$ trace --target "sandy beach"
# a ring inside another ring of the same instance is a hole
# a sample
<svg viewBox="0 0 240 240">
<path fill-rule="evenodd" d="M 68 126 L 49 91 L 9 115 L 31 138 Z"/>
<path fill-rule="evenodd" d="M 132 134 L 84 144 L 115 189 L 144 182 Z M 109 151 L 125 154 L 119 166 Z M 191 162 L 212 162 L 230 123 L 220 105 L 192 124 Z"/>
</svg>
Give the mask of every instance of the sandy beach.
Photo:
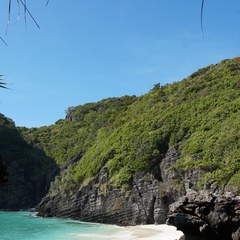
<svg viewBox="0 0 240 240">
<path fill-rule="evenodd" d="M 136 240 L 177 240 L 184 234 L 180 231 L 177 231 L 175 227 L 166 225 L 167 224 L 162 224 L 158 225 L 144 225 L 125 227 L 124 229 L 129 233 L 125 235 L 125 240 L 127 239 Z"/>
</svg>

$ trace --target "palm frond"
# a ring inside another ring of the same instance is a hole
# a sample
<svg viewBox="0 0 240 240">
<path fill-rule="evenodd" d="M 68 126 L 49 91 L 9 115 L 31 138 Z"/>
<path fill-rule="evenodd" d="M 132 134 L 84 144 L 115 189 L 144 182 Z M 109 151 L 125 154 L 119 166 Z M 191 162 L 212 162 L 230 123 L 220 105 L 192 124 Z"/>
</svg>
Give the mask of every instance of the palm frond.
<svg viewBox="0 0 240 240">
<path fill-rule="evenodd" d="M 7 84 L 3 82 L 0 82 L 0 88 L 8 89 L 8 87 L 4 86 Z"/>
<path fill-rule="evenodd" d="M 8 47 L 7 43 L 6 43 L 2 37 L 0 37 L 0 40 Z"/>
<path fill-rule="evenodd" d="M 202 0 L 201 7 L 201 30 L 203 38 L 204 38 L 203 24 L 203 12 L 204 4 L 204 0 Z"/>
<path fill-rule="evenodd" d="M 8 20 L 6 30 L 6 34 L 7 36 L 8 28 L 8 27 L 10 23 L 11 13 L 10 15 L 11 11 L 11 2 L 12 4 L 11 0 L 9 0 L 8 5 Z"/>
<path fill-rule="evenodd" d="M 8 87 L 6 87 L 6 83 L 4 82 L 2 78 L 3 76 L 4 75 L 0 75 L 0 88 L 3 88 L 8 89 Z"/>
<path fill-rule="evenodd" d="M 28 14 L 31 18 L 38 28 L 40 28 L 39 24 L 37 22 L 31 13 L 28 9 L 26 5 L 26 0 L 24 0 L 24 2 L 21 0 L 20 1 L 20 3 L 23 5 L 25 14 L 25 18 L 26 18 L 26 14 Z"/>
<path fill-rule="evenodd" d="M 27 0 L 16 0 L 16 1 L 18 8 L 18 21 L 20 18 L 20 5 L 22 5 L 24 9 L 24 15 L 25 23 L 26 25 L 26 20 L 28 14 L 38 28 L 40 28 L 40 27 L 36 20 L 31 13 L 27 7 Z M 11 19 L 12 2 L 12 0 L 8 0 L 8 20 L 6 28 L 6 34 L 7 36 L 9 26 Z M 1 36 L 0 37 L 0 41 L 1 41 L 7 46 L 8 46 L 7 44 Z M 47 5 L 48 5 L 49 0 L 47 0 L 46 6 Z"/>
</svg>

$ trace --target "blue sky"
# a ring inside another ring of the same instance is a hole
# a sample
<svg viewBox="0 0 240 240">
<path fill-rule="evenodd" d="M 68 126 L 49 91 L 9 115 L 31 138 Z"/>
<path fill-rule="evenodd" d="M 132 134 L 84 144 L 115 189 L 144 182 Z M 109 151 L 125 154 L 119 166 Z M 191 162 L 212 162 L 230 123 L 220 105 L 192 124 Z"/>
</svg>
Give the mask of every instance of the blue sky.
<svg viewBox="0 0 240 240">
<path fill-rule="evenodd" d="M 25 25 L 23 8 L 21 8 L 19 21 L 18 16 L 17 0 L 12 3 L 11 19 L 6 37 L 6 27 L 8 20 L 8 11 L 7 0 L 0 4 L 0 36 L 7 42 L 8 48 L 0 42 L 0 73 L 5 75 L 4 80 L 8 83 L 11 90 L 0 89 L 0 112 L 7 117 L 12 118 L 17 126 L 36 127 L 54 124 L 57 120 L 65 118 L 65 110 L 70 106 L 75 106 L 90 102 L 95 102 L 107 97 L 120 97 L 126 95 L 142 95 L 146 93 L 157 83 L 164 84 L 182 80 L 198 69 L 227 58 L 232 58 L 240 55 L 240 0 L 234 0 L 229 1 L 223 0 L 213 1 L 205 0 L 203 19 L 204 39 L 201 32 L 200 19 L 201 0 L 81 0 L 64 1 L 50 0 L 46 8 L 46 0 L 27 0 L 28 8 L 40 26 L 39 30 L 29 16 Z"/>
</svg>

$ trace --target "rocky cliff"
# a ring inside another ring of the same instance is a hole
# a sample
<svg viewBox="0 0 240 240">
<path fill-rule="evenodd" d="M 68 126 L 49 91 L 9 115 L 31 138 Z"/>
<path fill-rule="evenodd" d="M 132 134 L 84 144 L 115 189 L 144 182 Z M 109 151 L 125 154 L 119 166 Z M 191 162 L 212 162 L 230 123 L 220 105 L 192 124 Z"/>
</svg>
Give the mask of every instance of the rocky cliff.
<svg viewBox="0 0 240 240">
<path fill-rule="evenodd" d="M 54 216 L 71 218 L 86 221 L 124 225 L 149 224 L 157 223 L 160 224 L 165 223 L 169 209 L 168 206 L 185 193 L 184 185 L 181 184 L 176 178 L 176 172 L 172 171 L 167 173 L 169 166 L 169 162 L 175 163 L 179 156 L 178 150 L 178 146 L 174 147 L 171 147 L 161 162 L 160 167 L 162 175 L 157 178 L 150 174 L 143 174 L 139 173 L 134 175 L 129 189 L 125 190 L 119 188 L 115 188 L 107 183 L 108 176 L 108 172 L 106 168 L 101 171 L 96 178 L 91 181 L 75 194 L 71 196 L 67 195 L 64 196 L 60 191 L 54 196 L 51 196 L 51 191 L 47 196 L 43 198 L 41 202 L 37 207 L 38 215 L 46 217 L 50 217 Z M 166 175 L 168 175 L 168 179 L 166 179 Z"/>
<path fill-rule="evenodd" d="M 186 194 L 190 190 L 208 189 L 211 193 L 220 194 L 222 190 L 232 189 L 240 189 L 240 153 L 239 149 L 240 143 L 240 58 L 226 59 L 217 64 L 200 69 L 181 81 L 161 86 L 157 84 L 146 94 L 139 97 L 133 96 L 125 96 L 118 98 L 107 98 L 95 103 L 90 103 L 68 108 L 65 120 L 58 120 L 54 125 L 31 129 L 23 128 L 14 129 L 14 124 L 0 118 L 0 153 L 8 167 L 9 177 L 9 187 L 4 192 L 0 189 L 0 207 L 10 203 L 13 207 L 23 199 L 25 205 L 37 203 L 48 189 L 51 178 L 55 177 L 48 192 L 41 201 L 37 208 L 40 216 L 50 216 L 69 217 L 82 220 L 127 225 L 146 223 L 162 223 L 166 221 L 170 205 Z M 28 201 L 30 196 L 34 201 Z"/>
<path fill-rule="evenodd" d="M 91 181 L 73 196 L 64 195 L 59 191 L 55 196 L 51 196 L 51 193 L 44 197 L 37 208 L 39 216 L 50 217 L 55 216 L 76 219 L 85 221 L 123 225 L 150 224 L 161 224 L 166 223 L 166 218 L 168 224 L 175 226 L 185 234 L 180 240 L 210 240 L 214 239 L 223 240 L 236 240 L 240 239 L 240 198 L 234 191 L 222 193 L 220 188 L 210 183 L 205 184 L 205 190 L 195 191 L 197 185 L 202 179 L 200 171 L 188 170 L 181 174 L 172 168 L 180 156 L 180 149 L 181 142 L 174 147 L 170 147 L 159 165 L 160 173 L 157 177 L 150 174 L 135 174 L 132 180 L 131 188 L 127 190 L 118 189 L 108 184 L 108 171 L 106 168 L 101 171 L 96 178 Z"/>
</svg>

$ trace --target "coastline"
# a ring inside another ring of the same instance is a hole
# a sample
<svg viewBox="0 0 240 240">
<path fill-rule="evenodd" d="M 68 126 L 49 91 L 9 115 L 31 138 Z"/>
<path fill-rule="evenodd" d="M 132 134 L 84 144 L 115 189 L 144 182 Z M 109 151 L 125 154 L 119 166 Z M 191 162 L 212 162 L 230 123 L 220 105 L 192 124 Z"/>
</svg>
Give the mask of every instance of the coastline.
<svg viewBox="0 0 240 240">
<path fill-rule="evenodd" d="M 141 225 L 125 227 L 119 227 L 124 230 L 124 238 L 120 237 L 119 235 L 116 239 L 120 240 L 124 239 L 124 240 L 128 239 L 135 240 L 154 240 L 158 239 L 165 240 L 178 240 L 183 234 L 182 232 L 177 230 L 174 226 L 170 226 L 166 224 L 162 224 L 156 225 L 153 224 L 149 225 Z"/>
<path fill-rule="evenodd" d="M 90 223 L 88 222 L 81 222 L 69 219 L 47 218 L 42 218 L 38 217 L 32 212 L 21 211 L 13 212 L 5 212 L 0 213 L 1 220 L 4 224 L 2 229 L 6 230 L 0 233 L 3 234 L 3 238 L 9 235 L 13 236 L 16 235 L 18 239 L 26 239 L 26 231 L 21 231 L 22 227 L 28 229 L 31 236 L 35 234 L 41 238 L 38 239 L 64 239 L 68 240 L 73 239 L 78 240 L 76 239 L 102 240 L 178 240 L 184 234 L 180 231 L 176 231 L 176 227 L 165 224 L 154 225 L 154 224 L 149 225 L 123 226 Z M 17 226 L 19 221 L 21 227 L 11 228 L 12 223 Z M 55 226 L 49 228 L 45 226 Z M 45 232 L 41 231 L 44 227 Z"/>
</svg>

